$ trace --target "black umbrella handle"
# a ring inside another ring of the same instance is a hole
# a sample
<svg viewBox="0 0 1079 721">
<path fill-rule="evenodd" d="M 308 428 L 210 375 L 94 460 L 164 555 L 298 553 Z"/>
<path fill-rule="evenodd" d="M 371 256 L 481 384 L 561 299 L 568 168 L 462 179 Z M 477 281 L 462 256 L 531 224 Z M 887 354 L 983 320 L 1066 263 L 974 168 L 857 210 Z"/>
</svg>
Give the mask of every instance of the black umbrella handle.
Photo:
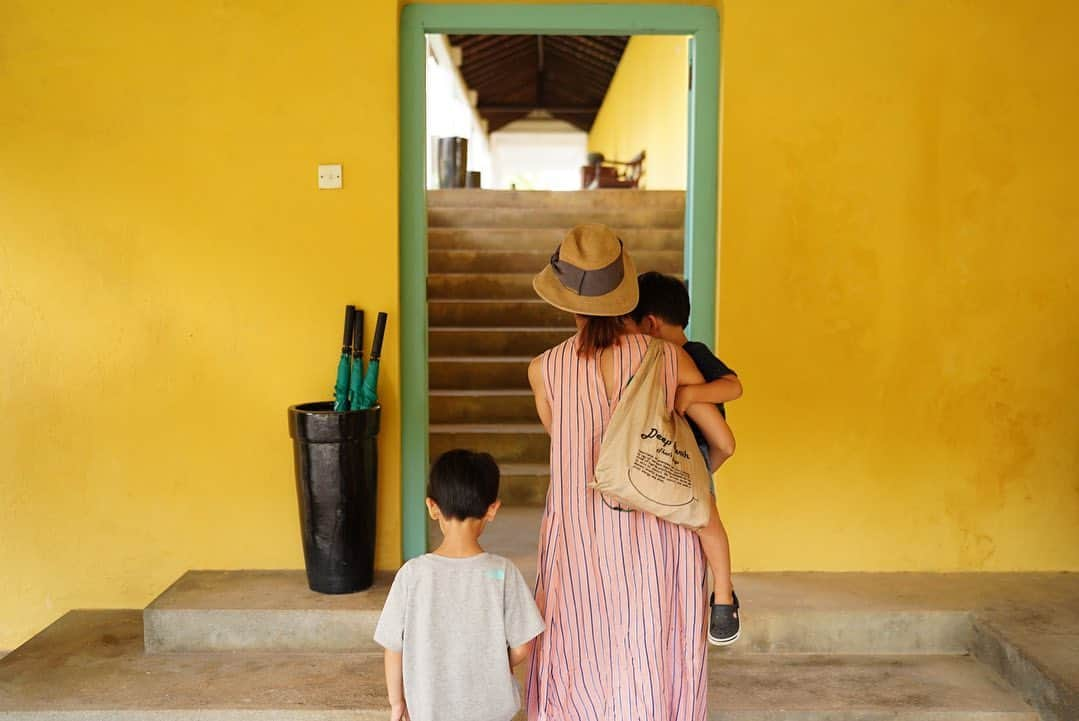
<svg viewBox="0 0 1079 721">
<path fill-rule="evenodd" d="M 355 307 L 352 305 L 346 305 L 345 310 L 344 330 L 342 346 L 343 352 L 347 352 L 351 349 L 355 312 Z"/>
<path fill-rule="evenodd" d="M 353 357 L 362 358 L 363 354 L 364 336 L 364 311 L 361 309 L 356 309 L 354 315 L 354 330 L 351 341 Z"/>
<path fill-rule="evenodd" d="M 372 346 L 370 358 L 375 360 L 380 359 L 383 342 L 387 318 L 387 313 L 381 311 L 377 317 L 376 326 Z"/>
</svg>

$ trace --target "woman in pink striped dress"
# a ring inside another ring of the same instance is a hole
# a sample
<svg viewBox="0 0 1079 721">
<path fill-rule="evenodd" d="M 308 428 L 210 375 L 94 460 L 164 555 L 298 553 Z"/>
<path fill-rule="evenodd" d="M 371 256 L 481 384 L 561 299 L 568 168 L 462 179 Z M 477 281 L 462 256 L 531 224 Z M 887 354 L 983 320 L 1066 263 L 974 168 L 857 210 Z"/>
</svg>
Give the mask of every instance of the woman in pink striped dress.
<svg viewBox="0 0 1079 721">
<path fill-rule="evenodd" d="M 575 314 L 579 333 L 534 359 L 528 371 L 541 419 L 551 436 L 551 478 L 540 535 L 536 600 L 546 622 L 546 631 L 535 644 L 527 681 L 528 721 L 701 721 L 706 718 L 706 565 L 696 533 L 645 513 L 616 510 L 589 487 L 603 436 L 622 391 L 644 357 L 650 337 L 628 332 L 623 318 L 637 303 L 636 268 L 614 233 L 603 225 L 584 225 L 570 231 L 549 264 L 533 281 L 537 293 L 550 304 Z M 670 408 L 678 385 L 704 380 L 683 349 L 667 344 L 663 377 Z M 688 412 L 707 434 L 719 415 L 714 406 L 699 405 Z"/>
</svg>

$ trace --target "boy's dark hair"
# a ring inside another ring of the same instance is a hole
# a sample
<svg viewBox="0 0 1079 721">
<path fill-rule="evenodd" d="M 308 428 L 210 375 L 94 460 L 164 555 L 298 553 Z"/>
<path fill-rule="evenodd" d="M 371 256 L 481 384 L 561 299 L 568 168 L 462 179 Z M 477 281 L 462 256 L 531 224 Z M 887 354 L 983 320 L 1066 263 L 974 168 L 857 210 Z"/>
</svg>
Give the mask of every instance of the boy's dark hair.
<svg viewBox="0 0 1079 721">
<path fill-rule="evenodd" d="M 688 325 L 690 312 L 690 300 L 688 290 L 685 284 L 677 278 L 652 271 L 638 275 L 639 300 L 637 307 L 630 314 L 635 323 L 639 323 L 648 315 L 653 315 L 668 323 L 684 328 Z"/>
<path fill-rule="evenodd" d="M 426 495 L 437 504 L 445 518 L 453 520 L 464 520 L 470 518 L 483 518 L 487 513 L 489 506 L 498 499 L 500 469 L 489 453 L 479 453 L 463 449 L 454 449 L 444 453 L 432 464 Z"/>
</svg>

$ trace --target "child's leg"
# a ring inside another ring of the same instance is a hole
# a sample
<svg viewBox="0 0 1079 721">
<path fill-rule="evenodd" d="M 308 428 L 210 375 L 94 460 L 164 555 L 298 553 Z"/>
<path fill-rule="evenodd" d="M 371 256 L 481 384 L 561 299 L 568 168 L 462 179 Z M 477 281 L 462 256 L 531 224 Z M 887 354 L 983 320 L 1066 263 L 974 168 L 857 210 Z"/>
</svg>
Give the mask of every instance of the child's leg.
<svg viewBox="0 0 1079 721">
<path fill-rule="evenodd" d="M 701 546 L 713 575 L 713 589 L 716 604 L 733 604 L 730 552 L 728 537 L 717 510 L 713 502 L 708 523 L 704 528 L 698 530 Z"/>
</svg>

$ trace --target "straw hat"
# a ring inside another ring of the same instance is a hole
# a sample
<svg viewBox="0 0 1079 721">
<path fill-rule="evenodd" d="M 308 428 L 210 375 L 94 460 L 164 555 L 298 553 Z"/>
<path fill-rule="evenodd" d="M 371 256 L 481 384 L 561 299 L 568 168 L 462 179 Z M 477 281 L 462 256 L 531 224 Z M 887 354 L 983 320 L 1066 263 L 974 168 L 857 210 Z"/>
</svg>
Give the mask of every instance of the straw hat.
<svg viewBox="0 0 1079 721">
<path fill-rule="evenodd" d="M 638 289 L 636 267 L 615 232 L 607 226 L 599 224 L 578 225 L 569 231 L 545 268 L 533 278 L 533 286 L 538 295 L 553 306 L 572 313 L 595 316 L 622 316 L 633 310 L 638 302 Z"/>
</svg>

